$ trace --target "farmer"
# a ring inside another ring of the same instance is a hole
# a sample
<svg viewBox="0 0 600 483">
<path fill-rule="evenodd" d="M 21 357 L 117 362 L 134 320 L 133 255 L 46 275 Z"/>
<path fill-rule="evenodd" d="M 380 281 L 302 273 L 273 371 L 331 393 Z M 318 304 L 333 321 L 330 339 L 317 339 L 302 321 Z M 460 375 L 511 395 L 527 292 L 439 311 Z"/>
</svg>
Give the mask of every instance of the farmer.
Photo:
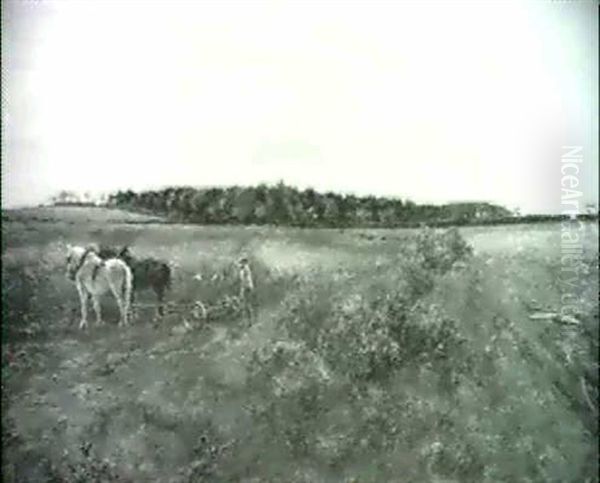
<svg viewBox="0 0 600 483">
<path fill-rule="evenodd" d="M 245 257 L 241 257 L 238 262 L 240 285 L 240 298 L 244 310 L 249 316 L 251 322 L 254 316 L 252 305 L 254 304 L 254 285 L 253 278 L 248 259 Z"/>
</svg>

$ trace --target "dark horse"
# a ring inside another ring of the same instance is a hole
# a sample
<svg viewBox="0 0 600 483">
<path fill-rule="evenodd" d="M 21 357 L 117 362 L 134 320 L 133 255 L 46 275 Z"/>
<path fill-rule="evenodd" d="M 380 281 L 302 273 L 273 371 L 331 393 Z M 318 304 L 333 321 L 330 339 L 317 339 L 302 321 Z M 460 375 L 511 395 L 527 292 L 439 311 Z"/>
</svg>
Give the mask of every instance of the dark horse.
<svg viewBox="0 0 600 483">
<path fill-rule="evenodd" d="M 128 246 L 125 247 L 119 251 L 110 247 L 100 247 L 99 255 L 102 259 L 115 257 L 122 259 L 131 269 L 133 273 L 133 281 L 132 304 L 134 300 L 134 294 L 139 290 L 148 289 L 152 289 L 156 295 L 159 303 L 158 312 L 160 316 L 164 315 L 164 297 L 167 290 L 171 288 L 172 277 L 171 270 L 169 266 L 166 262 L 152 258 L 147 258 L 139 259 L 133 256 L 130 251 Z"/>
</svg>

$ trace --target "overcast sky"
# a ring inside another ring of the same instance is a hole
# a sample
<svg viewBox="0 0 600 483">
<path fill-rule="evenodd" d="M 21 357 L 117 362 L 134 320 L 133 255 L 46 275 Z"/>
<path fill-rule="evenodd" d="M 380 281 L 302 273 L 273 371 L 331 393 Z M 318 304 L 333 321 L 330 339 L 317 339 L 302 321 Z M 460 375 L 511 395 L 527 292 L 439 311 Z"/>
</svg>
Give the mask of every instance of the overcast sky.
<svg viewBox="0 0 600 483">
<path fill-rule="evenodd" d="M 529 212 L 560 211 L 560 160 L 563 144 L 584 146 L 580 185 L 587 202 L 598 198 L 598 99 L 597 95 L 598 11 L 595 1 L 490 1 L 304 2 L 96 1 L 3 0 L 2 6 L 2 206 L 42 202 L 59 189 L 110 191 L 121 188 L 140 189 L 170 185 L 225 185 L 283 181 L 302 187 L 348 192 L 392 195 L 420 202 L 488 200 Z"/>
</svg>

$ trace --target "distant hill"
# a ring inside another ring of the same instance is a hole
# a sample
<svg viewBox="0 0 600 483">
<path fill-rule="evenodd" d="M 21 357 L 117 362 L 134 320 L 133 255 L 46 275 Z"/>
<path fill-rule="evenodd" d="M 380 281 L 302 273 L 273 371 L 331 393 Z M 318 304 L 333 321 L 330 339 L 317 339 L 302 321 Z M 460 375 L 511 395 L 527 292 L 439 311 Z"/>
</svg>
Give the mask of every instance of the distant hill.
<svg viewBox="0 0 600 483">
<path fill-rule="evenodd" d="M 244 187 L 236 186 L 220 188 L 171 187 L 155 191 L 119 191 L 108 196 L 107 205 L 124 209 L 147 212 L 163 216 L 175 221 L 209 224 L 268 224 L 307 227 L 391 227 L 418 226 L 423 224 L 444 226 L 491 222 L 495 220 L 513 218 L 512 212 L 504 207 L 486 202 L 451 203 L 443 205 L 420 204 L 404 199 L 367 196 L 343 195 L 331 192 L 321 193 L 311 189 L 302 190 L 280 183 L 273 186 L 262 184 L 255 187 Z"/>
<path fill-rule="evenodd" d="M 164 220 L 160 217 L 142 214 L 129 211 L 112 208 L 102 207 L 62 206 L 48 206 L 42 207 L 11 209 L 2 210 L 2 222 L 29 222 L 33 221 L 40 222 L 55 223 L 59 222 L 72 224 L 89 222 L 100 223 L 156 223 Z"/>
<path fill-rule="evenodd" d="M 53 196 L 45 206 L 78 206 L 82 207 L 89 206 L 101 206 L 106 204 L 107 198 L 107 194 L 93 194 L 89 192 L 79 193 L 72 191 L 62 190 L 57 195 Z"/>
</svg>

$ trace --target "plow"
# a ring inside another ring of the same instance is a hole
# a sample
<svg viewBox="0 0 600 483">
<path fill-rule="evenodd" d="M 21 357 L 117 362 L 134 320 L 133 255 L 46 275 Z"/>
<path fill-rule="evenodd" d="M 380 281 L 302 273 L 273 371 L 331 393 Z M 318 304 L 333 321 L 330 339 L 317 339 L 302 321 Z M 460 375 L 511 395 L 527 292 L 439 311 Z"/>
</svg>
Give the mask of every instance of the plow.
<svg viewBox="0 0 600 483">
<path fill-rule="evenodd" d="M 213 303 L 204 302 L 200 300 L 184 303 L 169 302 L 164 305 L 165 314 L 186 316 L 199 321 L 208 321 L 221 319 L 227 317 L 233 317 L 241 315 L 244 311 L 246 305 L 243 299 L 238 296 L 227 296 L 224 298 Z M 158 308 L 158 304 L 136 304 L 135 308 Z"/>
</svg>

